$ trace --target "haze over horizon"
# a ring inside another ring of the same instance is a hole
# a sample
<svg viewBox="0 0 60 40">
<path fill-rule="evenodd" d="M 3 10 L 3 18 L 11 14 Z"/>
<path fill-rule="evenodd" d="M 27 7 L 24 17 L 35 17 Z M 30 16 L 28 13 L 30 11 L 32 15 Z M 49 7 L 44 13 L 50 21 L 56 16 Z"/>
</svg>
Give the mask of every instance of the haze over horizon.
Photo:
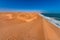
<svg viewBox="0 0 60 40">
<path fill-rule="evenodd" d="M 60 13 L 60 0 L 0 0 L 0 12 L 3 11 L 25 11 L 23 10 L 28 11 L 26 10 L 31 11 L 31 10 L 34 11 L 39 11 L 45 13 Z"/>
</svg>

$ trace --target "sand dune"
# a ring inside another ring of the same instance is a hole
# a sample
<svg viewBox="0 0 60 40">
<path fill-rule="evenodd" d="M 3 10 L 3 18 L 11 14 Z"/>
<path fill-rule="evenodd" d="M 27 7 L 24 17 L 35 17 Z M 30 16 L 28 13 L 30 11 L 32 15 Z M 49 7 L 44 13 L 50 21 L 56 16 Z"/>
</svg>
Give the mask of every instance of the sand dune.
<svg viewBox="0 0 60 40">
<path fill-rule="evenodd" d="M 0 40 L 60 40 L 60 29 L 58 28 L 54 25 L 49 22 L 47 22 L 49 21 L 43 18 L 43 17 L 38 14 L 40 13 L 34 12 L 1 12 L 0 15 Z"/>
</svg>

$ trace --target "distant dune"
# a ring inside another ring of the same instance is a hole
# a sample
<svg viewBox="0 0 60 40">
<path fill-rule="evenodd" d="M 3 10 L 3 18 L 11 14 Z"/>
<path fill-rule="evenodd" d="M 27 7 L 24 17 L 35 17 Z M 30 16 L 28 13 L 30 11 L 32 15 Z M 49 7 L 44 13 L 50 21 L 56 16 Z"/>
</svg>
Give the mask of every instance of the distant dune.
<svg viewBox="0 0 60 40">
<path fill-rule="evenodd" d="M 39 14 L 38 12 L 0 12 L 0 40 L 60 40 L 60 29 L 58 28 L 54 25 L 49 22 L 47 21 L 49 20 L 47 20 L 40 15 Z"/>
</svg>

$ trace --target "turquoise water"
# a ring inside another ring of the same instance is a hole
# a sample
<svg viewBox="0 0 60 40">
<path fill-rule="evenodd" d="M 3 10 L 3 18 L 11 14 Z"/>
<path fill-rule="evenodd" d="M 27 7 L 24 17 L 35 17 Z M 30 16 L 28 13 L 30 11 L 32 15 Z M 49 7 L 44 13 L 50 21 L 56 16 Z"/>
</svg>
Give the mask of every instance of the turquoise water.
<svg viewBox="0 0 60 40">
<path fill-rule="evenodd" d="M 52 14 L 46 13 L 41 13 L 44 15 L 48 17 L 50 17 L 55 18 L 55 19 L 60 21 L 60 14 L 56 13 L 54 14 L 50 13 Z"/>
</svg>

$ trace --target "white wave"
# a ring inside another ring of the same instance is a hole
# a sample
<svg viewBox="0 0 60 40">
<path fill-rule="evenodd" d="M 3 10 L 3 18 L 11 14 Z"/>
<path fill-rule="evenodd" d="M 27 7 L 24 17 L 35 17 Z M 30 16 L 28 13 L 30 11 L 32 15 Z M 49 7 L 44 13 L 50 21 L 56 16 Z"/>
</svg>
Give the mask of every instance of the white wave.
<svg viewBox="0 0 60 40">
<path fill-rule="evenodd" d="M 41 14 L 40 14 L 42 17 L 46 19 L 53 24 L 59 28 L 60 28 L 60 21 L 59 21 L 54 18 L 45 16 Z"/>
</svg>

